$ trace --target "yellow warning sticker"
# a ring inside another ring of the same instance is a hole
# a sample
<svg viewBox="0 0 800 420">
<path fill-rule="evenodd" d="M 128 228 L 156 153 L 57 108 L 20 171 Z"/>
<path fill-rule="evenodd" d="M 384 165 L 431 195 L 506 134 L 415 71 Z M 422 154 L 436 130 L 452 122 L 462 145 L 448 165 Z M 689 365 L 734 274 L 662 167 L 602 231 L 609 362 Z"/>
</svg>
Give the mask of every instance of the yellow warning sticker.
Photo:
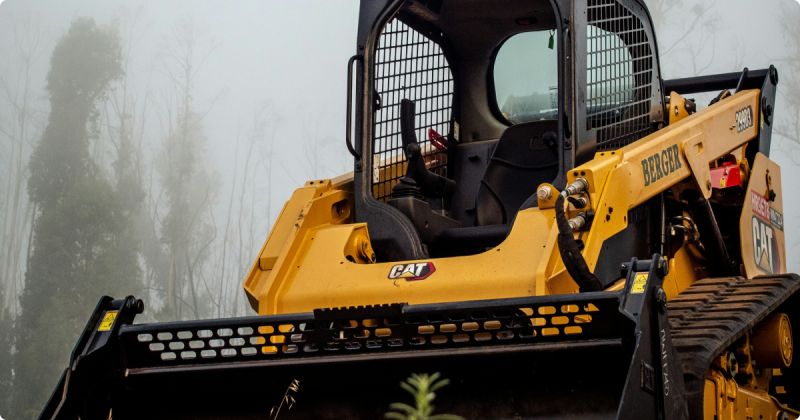
<svg viewBox="0 0 800 420">
<path fill-rule="evenodd" d="M 98 327 L 98 331 L 109 331 L 113 325 L 117 315 L 118 311 L 107 311 L 99 328 Z"/>
<path fill-rule="evenodd" d="M 632 287 L 631 293 L 638 293 L 636 294 L 644 293 L 646 286 L 649 274 L 647 273 L 636 273 L 634 283 Z"/>
</svg>

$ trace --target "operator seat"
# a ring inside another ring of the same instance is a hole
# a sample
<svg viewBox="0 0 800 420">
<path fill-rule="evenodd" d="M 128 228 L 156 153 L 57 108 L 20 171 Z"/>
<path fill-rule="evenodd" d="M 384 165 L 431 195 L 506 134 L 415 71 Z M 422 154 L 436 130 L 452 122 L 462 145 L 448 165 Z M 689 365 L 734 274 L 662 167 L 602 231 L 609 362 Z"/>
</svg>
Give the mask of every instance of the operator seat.
<svg viewBox="0 0 800 420">
<path fill-rule="evenodd" d="M 511 223 L 523 203 L 535 193 L 540 184 L 553 182 L 558 174 L 558 153 L 556 135 L 558 124 L 554 119 L 516 124 L 506 129 L 497 143 L 480 184 L 476 199 L 476 226 L 485 226 Z"/>
</svg>

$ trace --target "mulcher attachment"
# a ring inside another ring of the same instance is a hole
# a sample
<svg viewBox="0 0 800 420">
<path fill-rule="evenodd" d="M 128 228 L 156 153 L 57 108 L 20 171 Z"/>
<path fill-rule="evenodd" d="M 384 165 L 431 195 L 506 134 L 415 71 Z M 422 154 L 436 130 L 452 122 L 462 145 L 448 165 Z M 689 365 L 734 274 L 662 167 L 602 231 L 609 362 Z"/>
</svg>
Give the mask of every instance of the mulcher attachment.
<svg viewBox="0 0 800 420">
<path fill-rule="evenodd" d="M 292 410 L 280 412 L 289 419 L 380 419 L 393 402 L 413 402 L 398 384 L 413 373 L 440 373 L 452 383 L 437 392 L 436 413 L 458 414 L 466 419 L 557 419 L 580 418 L 603 419 L 688 419 L 680 366 L 671 342 L 665 308 L 666 298 L 661 288 L 665 264 L 658 254 L 649 261 L 633 261 L 622 265 L 628 282 L 624 291 L 422 305 L 392 305 L 321 310 L 310 313 L 141 325 L 132 325 L 137 301 L 132 298 L 120 301 L 103 298 L 77 347 L 70 367 L 40 418 L 49 419 L 203 418 L 264 419 L 279 404 L 293 380 L 300 383 Z M 103 322 L 112 310 L 120 311 L 110 326 Z"/>
</svg>

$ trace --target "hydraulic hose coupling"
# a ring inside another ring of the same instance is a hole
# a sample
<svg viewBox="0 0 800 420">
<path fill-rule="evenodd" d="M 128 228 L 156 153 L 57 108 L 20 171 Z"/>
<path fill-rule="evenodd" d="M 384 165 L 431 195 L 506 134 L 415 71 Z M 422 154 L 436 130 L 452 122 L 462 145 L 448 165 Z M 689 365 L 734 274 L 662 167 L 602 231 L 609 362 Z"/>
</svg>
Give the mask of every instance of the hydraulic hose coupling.
<svg viewBox="0 0 800 420">
<path fill-rule="evenodd" d="M 584 178 L 579 178 L 574 179 L 576 180 L 573 183 L 566 187 L 566 189 L 561 193 L 565 198 L 569 196 L 579 194 L 588 191 L 589 187 L 588 181 Z"/>
<path fill-rule="evenodd" d="M 568 223 L 573 231 L 579 230 L 586 225 L 588 221 L 588 217 L 585 212 L 581 212 L 574 218 L 569 220 Z"/>
</svg>

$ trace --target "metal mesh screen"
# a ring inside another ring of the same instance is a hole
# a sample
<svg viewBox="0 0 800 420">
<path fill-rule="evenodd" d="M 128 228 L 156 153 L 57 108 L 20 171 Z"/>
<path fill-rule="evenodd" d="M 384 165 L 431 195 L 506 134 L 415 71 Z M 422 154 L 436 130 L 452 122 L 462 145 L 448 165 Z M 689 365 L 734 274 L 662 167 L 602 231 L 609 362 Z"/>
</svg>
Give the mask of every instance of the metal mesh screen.
<svg viewBox="0 0 800 420">
<path fill-rule="evenodd" d="M 392 188 L 404 174 L 406 157 L 403 152 L 400 131 L 400 103 L 402 99 L 409 99 L 416 102 L 416 126 L 417 138 L 424 153 L 426 163 L 431 170 L 439 175 L 446 176 L 447 138 L 450 131 L 450 125 L 454 83 L 449 65 L 439 45 L 397 19 L 393 19 L 384 28 L 380 38 L 375 61 L 375 88 L 382 100 L 382 108 L 376 112 L 373 163 L 373 194 L 376 199 L 387 202 L 390 197 Z"/>
<path fill-rule="evenodd" d="M 651 109 L 653 56 L 644 27 L 639 19 L 615 0 L 588 0 L 587 53 L 587 129 L 597 129 L 597 150 L 617 149 L 650 134 L 649 114 Z"/>
</svg>

